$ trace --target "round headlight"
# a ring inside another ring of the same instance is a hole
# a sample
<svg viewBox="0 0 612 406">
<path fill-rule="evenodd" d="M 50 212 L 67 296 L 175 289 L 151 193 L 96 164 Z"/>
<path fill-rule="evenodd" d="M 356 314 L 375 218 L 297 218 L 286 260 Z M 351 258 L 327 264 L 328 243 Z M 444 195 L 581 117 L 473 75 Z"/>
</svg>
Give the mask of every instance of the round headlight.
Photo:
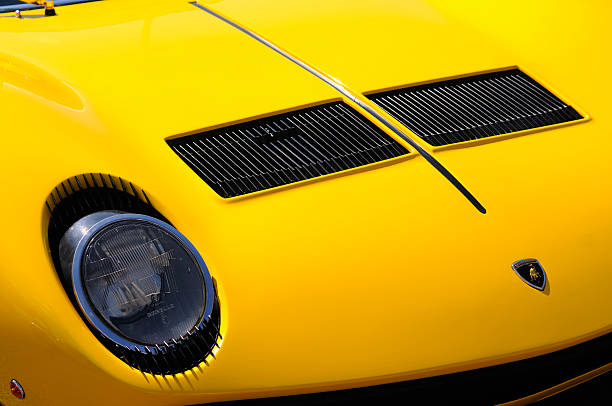
<svg viewBox="0 0 612 406">
<path fill-rule="evenodd" d="M 65 279 L 70 281 L 78 304 L 89 323 L 97 332 L 114 343 L 140 354 L 156 355 L 160 352 L 165 352 L 202 329 L 210 319 L 215 299 L 215 293 L 211 277 L 203 260 L 193 245 L 176 229 L 163 221 L 144 215 L 104 211 L 91 214 L 80 219 L 65 233 L 60 242 L 60 258 Z"/>
</svg>

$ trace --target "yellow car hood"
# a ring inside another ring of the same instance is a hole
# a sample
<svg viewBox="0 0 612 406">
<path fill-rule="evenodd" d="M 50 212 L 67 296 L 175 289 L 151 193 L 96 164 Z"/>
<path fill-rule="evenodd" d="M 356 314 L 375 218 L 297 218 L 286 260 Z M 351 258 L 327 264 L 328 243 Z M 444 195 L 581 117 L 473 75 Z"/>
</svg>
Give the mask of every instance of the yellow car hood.
<svg viewBox="0 0 612 406">
<path fill-rule="evenodd" d="M 0 338 L 13 349 L 10 374 L 28 377 L 31 399 L 49 404 L 48 395 L 62 391 L 57 403 L 79 402 L 78 393 L 65 388 L 87 388 L 89 397 L 102 404 L 119 397 L 134 404 L 185 403 L 337 388 L 440 374 L 527 357 L 582 341 L 610 330 L 612 242 L 610 143 L 610 60 L 605 7 L 575 15 L 556 3 L 480 5 L 470 13 L 441 2 L 310 1 L 306 2 L 240 1 L 201 2 L 339 80 L 356 93 L 515 65 L 531 73 L 589 113 L 593 119 L 579 124 L 432 153 L 460 179 L 488 210 L 483 216 L 422 158 L 416 155 L 242 198 L 223 200 L 177 157 L 165 142 L 167 138 L 343 97 L 331 87 L 219 19 L 183 1 L 106 1 L 58 7 L 58 18 L 1 18 L 0 80 L 2 84 L 3 140 L 2 181 L 12 198 L 0 201 L 1 212 L 14 214 L 3 226 L 12 233 L 0 246 L 3 261 L 0 280 L 8 294 L 0 296 L 6 324 Z M 219 285 L 224 339 L 212 365 L 164 379 L 139 373 L 116 358 L 95 339 L 68 300 L 46 251 L 45 235 L 48 217 L 43 205 L 51 189 L 69 176 L 91 172 L 109 173 L 126 178 L 145 189 L 152 202 L 200 251 Z M 529 287 L 510 269 L 513 262 L 525 258 L 538 258 L 548 274 L 549 285 L 543 293 Z M 536 25 L 544 11 L 551 23 Z"/>
</svg>

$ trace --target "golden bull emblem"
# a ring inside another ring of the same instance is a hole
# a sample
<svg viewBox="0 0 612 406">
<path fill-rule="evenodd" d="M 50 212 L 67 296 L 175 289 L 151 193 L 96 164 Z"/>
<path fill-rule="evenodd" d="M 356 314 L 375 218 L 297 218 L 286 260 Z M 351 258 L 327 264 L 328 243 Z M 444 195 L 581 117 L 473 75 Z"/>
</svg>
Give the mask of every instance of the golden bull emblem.
<svg viewBox="0 0 612 406">
<path fill-rule="evenodd" d="M 540 275 L 533 265 L 531 265 L 529 269 L 529 275 L 531 282 L 536 282 L 540 277 Z"/>
</svg>

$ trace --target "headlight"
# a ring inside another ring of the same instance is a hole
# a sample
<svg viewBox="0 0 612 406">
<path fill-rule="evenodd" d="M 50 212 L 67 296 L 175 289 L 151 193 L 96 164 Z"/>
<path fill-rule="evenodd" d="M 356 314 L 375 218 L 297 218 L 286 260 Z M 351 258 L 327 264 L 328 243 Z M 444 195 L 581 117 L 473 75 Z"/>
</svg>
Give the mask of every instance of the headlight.
<svg viewBox="0 0 612 406">
<path fill-rule="evenodd" d="M 123 348 L 151 358 L 151 362 L 156 361 L 155 356 L 164 354 L 183 342 L 191 340 L 196 348 L 197 343 L 193 337 L 203 330 L 211 315 L 216 298 L 212 280 L 204 262 L 194 246 L 179 232 L 168 224 L 150 216 L 107 211 L 102 211 L 85 216 L 71 226 L 62 238 L 59 245 L 60 259 L 65 280 L 69 281 L 80 309 L 93 329 L 107 339 Z M 170 370 L 182 368 L 165 367 L 159 369 Z M 145 365 L 142 369 L 149 370 L 156 369 Z"/>
</svg>

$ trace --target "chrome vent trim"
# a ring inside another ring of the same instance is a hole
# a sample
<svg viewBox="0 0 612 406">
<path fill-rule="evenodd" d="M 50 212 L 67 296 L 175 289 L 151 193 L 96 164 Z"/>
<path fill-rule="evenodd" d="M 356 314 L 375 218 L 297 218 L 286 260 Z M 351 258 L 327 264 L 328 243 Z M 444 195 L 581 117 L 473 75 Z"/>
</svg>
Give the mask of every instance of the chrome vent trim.
<svg viewBox="0 0 612 406">
<path fill-rule="evenodd" d="M 329 174 L 405 155 L 409 151 L 353 109 L 342 102 L 333 102 L 204 132 L 167 141 L 169 145 L 185 163 L 195 171 L 206 183 L 222 197 L 227 198 L 238 196 Z"/>
<path fill-rule="evenodd" d="M 433 147 L 452 144 L 556 124 L 583 119 L 582 115 L 561 100 L 529 76 L 518 69 L 500 71 L 371 94 L 366 96 Z"/>
</svg>

